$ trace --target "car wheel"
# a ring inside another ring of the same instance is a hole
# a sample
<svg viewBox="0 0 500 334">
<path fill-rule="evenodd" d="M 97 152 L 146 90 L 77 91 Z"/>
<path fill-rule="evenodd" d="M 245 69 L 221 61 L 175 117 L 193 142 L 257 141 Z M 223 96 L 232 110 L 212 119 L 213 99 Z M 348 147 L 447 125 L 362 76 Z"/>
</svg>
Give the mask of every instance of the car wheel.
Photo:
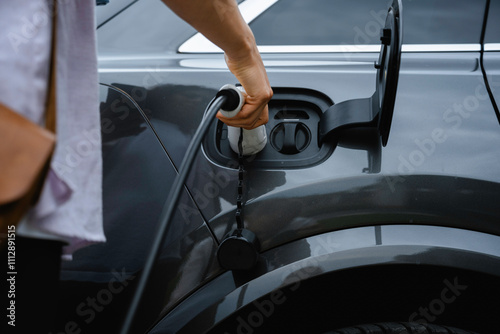
<svg viewBox="0 0 500 334">
<path fill-rule="evenodd" d="M 386 322 L 388 323 L 365 324 L 352 327 L 344 328 L 324 333 L 322 334 L 471 334 L 475 332 L 458 329 L 453 327 L 430 324 L 412 323 L 398 323 Z"/>
</svg>

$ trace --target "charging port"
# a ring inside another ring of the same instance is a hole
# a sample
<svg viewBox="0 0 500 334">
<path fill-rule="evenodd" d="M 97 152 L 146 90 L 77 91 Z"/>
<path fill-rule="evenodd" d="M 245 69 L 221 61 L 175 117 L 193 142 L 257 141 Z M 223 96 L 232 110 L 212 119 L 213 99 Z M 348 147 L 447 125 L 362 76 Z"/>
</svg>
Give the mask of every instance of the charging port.
<svg viewBox="0 0 500 334">
<path fill-rule="evenodd" d="M 319 123 L 323 112 L 332 106 L 333 102 L 326 95 L 314 90 L 294 88 L 273 88 L 274 95 L 269 104 L 269 121 L 266 125 L 266 132 L 269 142 L 263 150 L 254 156 L 247 158 L 252 160 L 252 168 L 280 169 L 287 168 L 307 168 L 318 164 L 328 158 L 333 151 L 335 145 L 327 140 L 320 144 L 318 140 L 318 133 Z M 204 148 L 207 155 L 213 162 L 227 166 L 231 166 L 233 162 L 237 160 L 237 156 L 230 148 L 227 137 L 227 126 L 219 121 L 214 121 L 211 131 L 206 137 L 204 144 Z"/>
</svg>

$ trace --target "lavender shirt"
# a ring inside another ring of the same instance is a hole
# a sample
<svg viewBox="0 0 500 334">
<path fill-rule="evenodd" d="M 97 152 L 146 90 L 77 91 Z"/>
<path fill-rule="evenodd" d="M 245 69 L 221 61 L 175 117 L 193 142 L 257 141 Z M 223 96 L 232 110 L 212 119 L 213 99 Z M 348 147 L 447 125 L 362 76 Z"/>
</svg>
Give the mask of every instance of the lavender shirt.
<svg viewBox="0 0 500 334">
<path fill-rule="evenodd" d="M 58 0 L 57 33 L 57 145 L 39 203 L 29 213 L 18 227 L 18 234 L 27 236 L 62 239 L 68 242 L 65 253 L 70 254 L 79 248 L 92 243 L 105 241 L 102 223 L 102 170 L 100 124 L 98 104 L 98 82 L 95 31 L 95 0 Z M 49 54 L 50 50 L 51 14 L 48 6 L 49 0 L 19 0 L 14 3 L 6 1 L 0 1 L 0 101 L 35 122 L 42 124 L 47 86 Z"/>
</svg>

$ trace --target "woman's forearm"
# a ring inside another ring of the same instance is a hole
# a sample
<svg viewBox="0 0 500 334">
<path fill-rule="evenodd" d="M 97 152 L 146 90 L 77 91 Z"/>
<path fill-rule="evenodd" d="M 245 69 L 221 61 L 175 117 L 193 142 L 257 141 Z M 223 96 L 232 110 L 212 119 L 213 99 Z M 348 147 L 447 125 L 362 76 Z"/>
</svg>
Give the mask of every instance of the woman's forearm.
<svg viewBox="0 0 500 334">
<path fill-rule="evenodd" d="M 254 128 L 268 122 L 268 109 L 267 104 L 272 96 L 272 92 L 264 65 L 258 51 L 253 33 L 242 17 L 235 0 L 163 0 L 175 13 L 191 25 L 225 52 L 225 59 L 229 69 L 245 89 L 245 104 L 238 115 L 230 119 L 226 118 L 219 113 L 217 117 L 229 125 L 247 128 Z"/>
<path fill-rule="evenodd" d="M 229 57 L 237 57 L 249 50 L 255 43 L 252 32 L 241 16 L 235 0 L 163 0 L 175 13 L 191 25 L 224 51 Z"/>
</svg>

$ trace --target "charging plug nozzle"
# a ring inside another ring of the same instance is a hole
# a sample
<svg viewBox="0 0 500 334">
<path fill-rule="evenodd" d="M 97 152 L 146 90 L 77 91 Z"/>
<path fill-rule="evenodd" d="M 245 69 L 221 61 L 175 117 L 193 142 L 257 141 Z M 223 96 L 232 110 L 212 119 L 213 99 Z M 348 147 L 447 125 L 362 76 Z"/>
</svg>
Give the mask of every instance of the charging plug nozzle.
<svg viewBox="0 0 500 334">
<path fill-rule="evenodd" d="M 230 118 L 235 116 L 241 109 L 244 103 L 244 97 L 240 89 L 239 89 L 234 85 L 230 84 L 226 84 L 220 89 L 216 96 L 217 97 L 221 96 L 225 96 L 226 100 L 219 111 L 226 117 Z"/>
</svg>

